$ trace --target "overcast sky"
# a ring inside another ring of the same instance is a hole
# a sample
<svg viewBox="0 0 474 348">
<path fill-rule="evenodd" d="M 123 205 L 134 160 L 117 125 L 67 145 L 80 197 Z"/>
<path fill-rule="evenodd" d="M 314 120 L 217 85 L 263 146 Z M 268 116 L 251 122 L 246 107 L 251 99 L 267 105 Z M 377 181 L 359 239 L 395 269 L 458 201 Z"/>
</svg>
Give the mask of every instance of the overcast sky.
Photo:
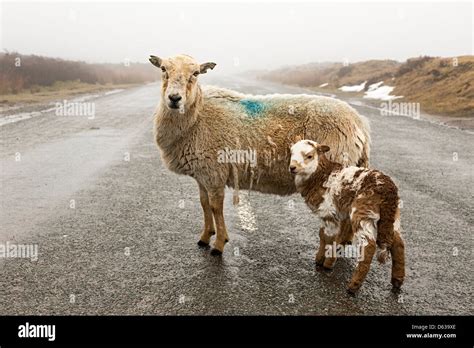
<svg viewBox="0 0 474 348">
<path fill-rule="evenodd" d="M 355 61 L 386 58 L 401 60 L 418 55 L 449 56 L 472 54 L 473 40 L 473 6 L 471 2 L 376 3 L 353 2 L 283 3 L 150 3 L 135 2 L 81 3 L 3 2 L 2 7 L 1 48 L 26 54 L 36 54 L 92 62 L 121 62 L 126 59 L 145 62 L 149 54 L 165 57 L 179 53 L 186 53 L 202 61 L 214 61 L 224 70 L 230 72 L 236 69 L 273 68 L 283 65 L 322 61 Z"/>
</svg>

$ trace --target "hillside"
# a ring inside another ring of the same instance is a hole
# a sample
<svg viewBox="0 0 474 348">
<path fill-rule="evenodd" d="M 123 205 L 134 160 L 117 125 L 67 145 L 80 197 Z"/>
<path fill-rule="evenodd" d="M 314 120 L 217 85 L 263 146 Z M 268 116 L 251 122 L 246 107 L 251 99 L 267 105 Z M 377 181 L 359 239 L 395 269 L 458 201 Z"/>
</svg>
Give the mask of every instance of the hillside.
<svg viewBox="0 0 474 348">
<path fill-rule="evenodd" d="M 33 103 L 50 100 L 55 98 L 119 88 L 155 81 L 159 78 L 158 70 L 150 64 L 133 63 L 125 64 L 91 64 L 79 61 L 72 61 L 54 58 L 32 55 L 23 55 L 12 51 L 12 53 L 0 53 L 0 105 L 12 105 L 18 103 Z"/>
<path fill-rule="evenodd" d="M 340 63 L 310 64 L 283 68 L 276 70 L 258 74 L 258 78 L 280 83 L 327 90 L 337 90 L 343 86 L 350 86 L 361 85 L 366 92 L 370 85 L 383 81 L 383 85 L 395 87 L 390 93 L 395 96 L 404 96 L 398 101 L 407 101 L 420 103 L 422 112 L 452 116 L 474 116 L 474 56 L 463 56 L 457 58 L 457 62 L 452 58 L 422 57 L 409 59 L 402 63 L 391 60 L 372 60 L 350 64 L 346 66 Z"/>
</svg>

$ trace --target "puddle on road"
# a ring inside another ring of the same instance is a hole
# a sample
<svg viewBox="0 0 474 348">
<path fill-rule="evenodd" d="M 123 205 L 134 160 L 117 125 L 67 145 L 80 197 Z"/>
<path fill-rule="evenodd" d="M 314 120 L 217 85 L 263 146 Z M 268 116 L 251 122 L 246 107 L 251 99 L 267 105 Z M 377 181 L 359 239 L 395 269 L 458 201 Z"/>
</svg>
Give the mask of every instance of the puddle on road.
<svg viewBox="0 0 474 348">
<path fill-rule="evenodd" d="M 255 215 L 248 196 L 248 193 L 240 195 L 240 202 L 237 207 L 237 211 L 240 221 L 241 228 L 246 231 L 252 232 L 258 229 Z"/>
</svg>

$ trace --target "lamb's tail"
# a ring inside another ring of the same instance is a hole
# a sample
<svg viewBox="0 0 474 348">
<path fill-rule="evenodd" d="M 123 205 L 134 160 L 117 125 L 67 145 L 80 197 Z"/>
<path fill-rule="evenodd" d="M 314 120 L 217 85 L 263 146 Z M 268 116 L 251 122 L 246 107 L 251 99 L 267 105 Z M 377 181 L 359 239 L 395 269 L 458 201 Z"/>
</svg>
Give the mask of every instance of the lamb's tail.
<svg viewBox="0 0 474 348">
<path fill-rule="evenodd" d="M 394 238 L 395 226 L 399 220 L 399 211 L 398 204 L 399 200 L 397 190 L 386 195 L 380 207 L 380 218 L 377 227 L 377 244 L 378 248 L 377 253 L 377 260 L 381 263 L 385 263 L 389 258 Z"/>
</svg>

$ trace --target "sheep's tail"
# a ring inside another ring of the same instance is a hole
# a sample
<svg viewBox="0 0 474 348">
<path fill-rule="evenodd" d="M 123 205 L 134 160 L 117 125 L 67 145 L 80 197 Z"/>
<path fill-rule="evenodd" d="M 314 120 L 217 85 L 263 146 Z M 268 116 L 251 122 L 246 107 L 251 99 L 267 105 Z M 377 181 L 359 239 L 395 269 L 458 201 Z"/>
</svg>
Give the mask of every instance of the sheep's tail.
<svg viewBox="0 0 474 348">
<path fill-rule="evenodd" d="M 368 120 L 365 116 L 359 115 L 362 125 L 362 129 L 358 129 L 358 132 L 356 132 L 357 139 L 362 148 L 361 154 L 356 166 L 360 167 L 369 168 L 370 148 L 371 141 L 370 134 L 370 124 Z"/>
<path fill-rule="evenodd" d="M 234 165 L 232 165 L 233 178 L 234 184 L 233 201 L 233 205 L 238 205 L 240 200 L 239 195 L 239 185 L 238 170 L 236 166 Z"/>
</svg>

